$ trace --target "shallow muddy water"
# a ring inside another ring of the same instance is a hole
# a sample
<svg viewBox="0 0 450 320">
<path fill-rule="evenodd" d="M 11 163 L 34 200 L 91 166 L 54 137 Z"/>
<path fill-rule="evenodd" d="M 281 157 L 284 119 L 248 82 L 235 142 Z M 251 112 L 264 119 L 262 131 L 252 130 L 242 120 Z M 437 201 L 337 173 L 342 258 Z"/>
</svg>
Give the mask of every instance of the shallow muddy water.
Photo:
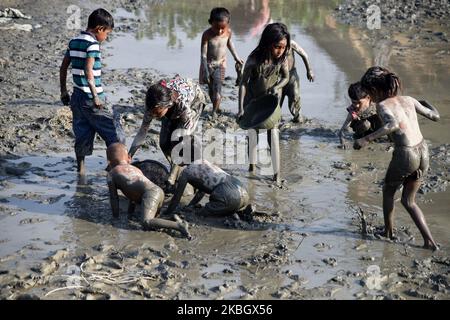
<svg viewBox="0 0 450 320">
<path fill-rule="evenodd" d="M 357 294 L 367 289 L 359 282 L 370 264 L 379 266 L 383 275 L 389 275 L 400 264 L 410 265 L 414 259 L 427 259 L 432 253 L 419 248 L 422 238 L 400 203 L 396 203 L 396 228 L 406 227 L 400 235 L 401 244 L 362 238 L 355 221 L 357 208 L 362 208 L 366 214 L 375 214 L 374 224 L 382 226 L 381 185 L 391 154 L 385 151 L 386 143 L 361 151 L 339 149 L 336 134 L 346 115 L 345 109 L 349 102 L 346 92 L 349 84 L 358 80 L 366 68 L 386 52 L 381 49 L 366 46 L 357 29 L 339 24 L 331 15 L 338 1 L 283 1 L 283 5 L 272 1 L 250 1 L 228 0 L 220 3 L 231 10 L 235 47 L 244 60 L 257 44 L 263 25 L 269 21 L 286 22 L 293 37 L 308 53 L 316 81 L 309 84 L 302 60 L 296 55 L 296 63 L 301 81 L 302 114 L 311 121 L 305 125 L 288 124 L 291 117 L 285 104 L 283 111 L 285 127 L 281 129 L 281 169 L 284 186 L 280 189 L 272 186 L 268 176 L 249 175 L 245 165 L 224 167 L 244 182 L 258 211 L 265 213 L 269 217 L 255 226 L 243 224 L 239 227 L 225 219 L 201 219 L 186 213 L 195 240 L 189 241 L 161 232 L 143 232 L 138 223 L 126 219 L 126 201 L 121 197 L 121 218 L 116 221 L 111 217 L 106 180 L 105 150 L 101 142 L 96 142 L 95 154 L 87 159 L 87 183 L 77 180 L 72 153 L 31 156 L 6 161 L 8 166 L 26 166 L 25 175 L 1 177 L 0 249 L 1 268 L 27 269 L 54 250 L 67 248 L 71 257 L 93 252 L 94 245 L 112 245 L 121 252 L 147 247 L 162 251 L 165 258 L 175 261 L 174 276 L 162 286 L 149 286 L 158 294 L 149 298 L 271 298 L 354 299 Z M 111 41 L 104 45 L 106 73 L 131 68 L 153 69 L 162 76 L 181 75 L 197 78 L 200 60 L 200 37 L 207 24 L 210 9 L 215 5 L 214 1 L 156 1 L 134 13 L 118 8 L 114 15 L 119 27 Z M 426 99 L 438 106 L 442 120 L 439 124 L 421 119 L 421 128 L 426 139 L 434 146 L 450 142 L 450 103 L 447 86 L 450 79 L 450 58 L 445 54 L 440 60 L 406 54 L 389 56 L 389 65 L 397 71 L 404 82 L 406 94 Z M 450 190 L 417 196 L 435 239 L 442 244 L 441 257 L 450 254 L 450 219 L 448 215 Z M 234 85 L 234 63 L 230 54 L 226 75 L 233 78 L 225 86 L 224 110 L 237 111 L 237 89 Z M 106 289 L 115 298 L 140 298 L 131 290 L 112 286 Z M 114 102 L 131 97 L 131 88 L 119 85 L 109 97 Z M 160 151 L 151 152 L 147 149 L 138 151 L 137 160 L 152 158 L 166 163 Z M 56 287 L 37 287 L 31 290 L 38 295 Z M 402 294 L 410 285 L 390 291 Z M 348 168 L 338 168 L 338 163 L 349 163 Z M 52 297 L 69 297 L 65 291 Z M 120 28 L 131 21 L 132 28 Z M 441 297 L 450 298 L 446 292 Z"/>
</svg>

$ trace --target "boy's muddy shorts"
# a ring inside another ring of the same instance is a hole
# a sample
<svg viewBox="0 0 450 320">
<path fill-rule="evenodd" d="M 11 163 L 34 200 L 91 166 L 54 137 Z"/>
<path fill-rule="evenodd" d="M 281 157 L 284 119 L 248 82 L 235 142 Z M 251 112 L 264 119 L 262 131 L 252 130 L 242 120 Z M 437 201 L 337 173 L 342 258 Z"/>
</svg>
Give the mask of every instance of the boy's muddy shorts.
<svg viewBox="0 0 450 320">
<path fill-rule="evenodd" d="M 230 215 L 242 210 L 249 204 L 249 197 L 246 189 L 238 179 L 234 177 L 229 176 L 226 181 L 216 187 L 210 195 L 209 202 L 205 205 L 204 212 L 210 215 Z"/>
<path fill-rule="evenodd" d="M 423 141 L 415 146 L 409 147 L 404 146 L 400 147 L 395 147 L 392 159 L 390 163 L 386 174 L 385 181 L 386 185 L 398 187 L 405 182 L 406 179 L 411 179 L 419 181 L 423 180 L 423 178 L 429 166 L 429 156 L 428 147 L 425 141 Z"/>
<path fill-rule="evenodd" d="M 208 66 L 210 75 L 209 95 L 212 97 L 216 98 L 217 97 L 221 97 L 222 84 L 224 80 L 225 76 L 225 67 L 222 65 L 216 65 L 214 66 Z"/>
<path fill-rule="evenodd" d="M 118 117 L 114 117 L 111 106 L 103 100 L 105 106 L 101 109 L 96 108 L 93 104 L 93 100 L 88 97 L 89 96 L 79 89 L 75 88 L 71 98 L 70 105 L 73 117 L 73 130 L 75 137 L 75 152 L 77 156 L 84 156 L 92 154 L 94 144 L 95 134 L 98 133 L 108 146 L 113 143 L 118 142 L 124 142 L 124 136 Z"/>
</svg>

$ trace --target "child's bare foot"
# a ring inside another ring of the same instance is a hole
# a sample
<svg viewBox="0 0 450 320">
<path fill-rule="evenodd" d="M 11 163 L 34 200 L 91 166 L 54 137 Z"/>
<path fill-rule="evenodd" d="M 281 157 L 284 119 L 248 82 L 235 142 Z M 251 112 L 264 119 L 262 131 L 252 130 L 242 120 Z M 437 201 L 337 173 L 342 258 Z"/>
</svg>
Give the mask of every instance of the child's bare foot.
<svg viewBox="0 0 450 320">
<path fill-rule="evenodd" d="M 273 178 L 273 182 L 274 181 L 276 186 L 279 187 L 283 186 L 282 185 L 281 178 L 279 175 L 280 174 L 274 174 Z"/>
<path fill-rule="evenodd" d="M 174 214 L 173 217 L 175 221 L 176 221 L 180 231 L 188 240 L 189 240 L 193 239 L 188 230 L 189 226 L 188 222 L 184 220 L 181 219 L 178 215 Z"/>
<path fill-rule="evenodd" d="M 440 250 L 440 246 L 429 240 L 427 241 L 425 241 L 423 247 L 425 249 L 431 249 L 433 251 L 438 251 Z"/>
</svg>

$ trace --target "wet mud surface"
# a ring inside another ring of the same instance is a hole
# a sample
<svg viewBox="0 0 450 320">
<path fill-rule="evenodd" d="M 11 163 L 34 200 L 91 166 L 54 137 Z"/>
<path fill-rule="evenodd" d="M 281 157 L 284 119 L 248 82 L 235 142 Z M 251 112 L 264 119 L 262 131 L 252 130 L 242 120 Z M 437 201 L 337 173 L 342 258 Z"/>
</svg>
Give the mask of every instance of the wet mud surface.
<svg viewBox="0 0 450 320">
<path fill-rule="evenodd" d="M 83 180 L 77 177 L 74 157 L 70 110 L 59 103 L 58 69 L 66 43 L 77 31 L 63 29 L 55 34 L 55 27 L 66 23 L 66 4 L 62 1 L 20 2 L 7 0 L 5 5 L 15 7 L 33 18 L 24 22 L 34 26 L 32 31 L 9 31 L 2 34 L 5 45 L 0 48 L 0 248 L 0 299 L 448 299 L 450 287 L 449 229 L 448 208 L 450 163 L 448 139 L 425 126 L 424 134 L 430 145 L 430 169 L 417 197 L 431 230 L 441 249 L 438 253 L 422 249 L 421 236 L 398 200 L 396 207 L 395 242 L 378 236 L 383 227 L 381 185 L 393 150 L 387 139 L 372 144 L 364 151 L 343 150 L 338 147 L 337 131 L 345 116 L 345 84 L 334 88 L 340 97 L 333 108 L 338 115 L 323 120 L 315 109 L 331 107 L 311 104 L 317 96 L 308 96 L 308 90 L 327 90 L 320 78 L 312 85 L 305 84 L 301 89 L 305 94 L 303 112 L 307 120 L 300 124 L 290 123 L 291 116 L 284 110 L 280 127 L 283 185 L 275 187 L 261 165 L 256 175 L 249 174 L 245 165 L 222 165 L 225 170 L 245 182 L 255 209 L 254 214 L 220 218 L 205 218 L 195 215 L 201 206 L 177 212 L 189 222 L 193 240 L 187 241 L 175 232 L 143 231 L 137 216 L 127 216 L 127 201 L 121 196 L 121 215 L 117 220 L 112 217 L 106 180 L 105 144 L 97 137 L 93 156 L 87 158 L 87 178 Z M 146 87 L 161 77 L 174 75 L 164 63 L 153 67 L 109 68 L 108 63 L 114 63 L 114 47 L 120 38 L 140 32 L 144 19 L 134 10 L 146 7 L 141 1 L 111 1 L 92 4 L 80 1 L 84 18 L 95 7 L 121 8 L 112 40 L 104 45 L 105 66 L 103 80 L 110 101 L 121 116 L 122 125 L 130 143 L 141 122 Z M 216 118 L 210 118 L 211 103 L 202 116 L 202 127 L 240 132 L 234 117 L 237 107 L 237 90 L 234 76 L 227 76 L 224 86 L 224 112 Z M 154 159 L 168 165 L 158 147 L 159 122 L 154 121 L 143 149 L 137 153 L 136 160 Z M 445 126 L 449 126 L 450 102 L 437 88 L 435 93 Z M 309 5 L 332 16 L 338 12 L 334 3 L 323 4 L 319 1 Z M 354 70 L 346 71 L 337 59 L 332 66 L 342 68 L 352 82 Z M 283 17 L 277 5 L 272 5 L 272 15 Z M 15 41 L 19 32 L 25 37 L 26 41 Z M 235 7 L 239 1 L 230 1 L 226 6 Z M 196 29 L 203 30 L 206 19 Z M 164 8 L 156 10 L 163 18 Z M 424 45 L 429 41 L 417 39 Z M 182 203 L 190 201 L 189 194 Z M 329 32 L 339 32 L 330 27 Z M 239 39 L 235 44 L 239 51 Z"/>
</svg>

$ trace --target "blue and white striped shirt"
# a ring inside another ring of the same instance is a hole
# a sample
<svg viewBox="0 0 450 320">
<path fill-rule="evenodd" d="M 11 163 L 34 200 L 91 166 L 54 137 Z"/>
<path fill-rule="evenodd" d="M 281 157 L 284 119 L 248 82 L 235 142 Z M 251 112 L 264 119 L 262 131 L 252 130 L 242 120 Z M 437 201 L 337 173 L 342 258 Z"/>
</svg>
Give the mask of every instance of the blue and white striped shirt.
<svg viewBox="0 0 450 320">
<path fill-rule="evenodd" d="M 74 38 L 69 42 L 69 46 L 65 55 L 70 58 L 71 62 L 74 87 L 78 88 L 87 94 L 91 99 L 92 96 L 85 73 L 86 58 L 96 58 L 93 67 L 93 72 L 95 81 L 95 85 L 98 96 L 101 97 L 104 95 L 101 82 L 101 57 L 99 43 L 90 33 L 83 31 L 80 35 Z"/>
</svg>

